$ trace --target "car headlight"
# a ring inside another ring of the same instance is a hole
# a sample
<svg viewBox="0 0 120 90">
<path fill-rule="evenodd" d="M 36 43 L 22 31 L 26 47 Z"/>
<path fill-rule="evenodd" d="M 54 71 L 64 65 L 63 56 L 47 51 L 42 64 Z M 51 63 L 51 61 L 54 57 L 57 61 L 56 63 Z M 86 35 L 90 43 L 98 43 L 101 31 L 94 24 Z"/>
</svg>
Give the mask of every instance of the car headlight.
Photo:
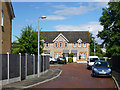
<svg viewBox="0 0 120 90">
<path fill-rule="evenodd" d="M 108 71 L 111 71 L 111 69 L 108 69 Z"/>
<path fill-rule="evenodd" d="M 94 68 L 95 71 L 98 71 L 96 70 L 98 69 Z"/>
</svg>

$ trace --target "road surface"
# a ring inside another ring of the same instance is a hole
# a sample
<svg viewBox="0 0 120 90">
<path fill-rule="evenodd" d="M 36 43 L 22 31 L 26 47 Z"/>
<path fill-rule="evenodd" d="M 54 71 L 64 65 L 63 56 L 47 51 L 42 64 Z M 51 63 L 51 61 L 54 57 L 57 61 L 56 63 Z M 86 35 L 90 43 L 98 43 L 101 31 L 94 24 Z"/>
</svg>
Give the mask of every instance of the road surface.
<svg viewBox="0 0 120 90">
<path fill-rule="evenodd" d="M 113 78 L 97 77 L 91 77 L 91 70 L 87 70 L 86 68 L 86 64 L 66 64 L 68 65 L 58 66 L 51 66 L 51 68 L 58 68 L 62 70 L 63 70 L 62 74 L 56 79 L 46 83 L 35 86 L 32 88 L 115 88 L 115 85 L 113 80 L 111 79 Z"/>
</svg>

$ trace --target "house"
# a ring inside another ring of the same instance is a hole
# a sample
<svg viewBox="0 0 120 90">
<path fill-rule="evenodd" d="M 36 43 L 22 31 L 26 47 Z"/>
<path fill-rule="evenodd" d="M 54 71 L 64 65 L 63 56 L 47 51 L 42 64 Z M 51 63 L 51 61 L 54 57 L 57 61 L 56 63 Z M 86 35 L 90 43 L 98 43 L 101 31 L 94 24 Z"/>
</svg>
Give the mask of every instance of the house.
<svg viewBox="0 0 120 90">
<path fill-rule="evenodd" d="M 0 2 L 0 14 L 1 12 L 0 16 L 1 14 L 0 19 L 0 26 L 1 24 L 0 29 L 0 54 L 3 53 L 1 54 L 6 54 L 7 52 L 11 53 L 11 41 L 12 27 L 12 19 L 15 17 L 13 9 L 11 2 Z"/>
<path fill-rule="evenodd" d="M 68 62 L 68 55 L 71 53 L 73 53 L 73 61 L 76 62 L 82 61 L 86 61 L 88 56 L 90 55 L 90 41 L 89 32 L 87 31 L 41 31 L 40 33 L 44 38 L 45 36 L 44 43 L 44 49 L 46 52 L 44 53 L 49 54 L 53 57 L 56 58 L 61 57 L 65 57 Z M 79 56 L 81 56 L 81 59 L 79 59 Z"/>
</svg>

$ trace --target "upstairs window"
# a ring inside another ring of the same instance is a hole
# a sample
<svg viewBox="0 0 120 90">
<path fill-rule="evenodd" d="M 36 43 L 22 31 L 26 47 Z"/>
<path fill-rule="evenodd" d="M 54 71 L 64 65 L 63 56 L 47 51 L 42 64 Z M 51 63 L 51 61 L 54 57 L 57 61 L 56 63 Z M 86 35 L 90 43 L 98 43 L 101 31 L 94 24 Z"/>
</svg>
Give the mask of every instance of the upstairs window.
<svg viewBox="0 0 120 90">
<path fill-rule="evenodd" d="M 57 43 L 55 43 L 55 47 L 57 47 Z"/>
<path fill-rule="evenodd" d="M 1 26 L 3 26 L 3 9 L 1 12 Z"/>
<path fill-rule="evenodd" d="M 73 46 L 76 47 L 76 43 L 74 43 Z"/>
<path fill-rule="evenodd" d="M 65 47 L 67 47 L 67 43 L 65 43 Z"/>
<path fill-rule="evenodd" d="M 60 43 L 60 47 L 62 47 L 62 43 Z"/>
<path fill-rule="evenodd" d="M 83 43 L 83 47 L 86 47 L 86 43 Z"/>
<path fill-rule="evenodd" d="M 46 47 L 50 47 L 48 45 L 48 41 L 46 44 Z"/>
<path fill-rule="evenodd" d="M 81 47 L 81 43 L 78 43 L 78 47 Z"/>
</svg>

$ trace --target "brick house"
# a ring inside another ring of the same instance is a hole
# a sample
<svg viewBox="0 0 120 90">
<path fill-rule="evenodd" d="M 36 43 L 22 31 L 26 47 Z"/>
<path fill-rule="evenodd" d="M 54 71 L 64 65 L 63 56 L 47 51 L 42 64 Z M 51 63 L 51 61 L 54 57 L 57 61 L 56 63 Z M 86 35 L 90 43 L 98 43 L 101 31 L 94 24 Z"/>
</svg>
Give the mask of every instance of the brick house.
<svg viewBox="0 0 120 90">
<path fill-rule="evenodd" d="M 11 38 L 12 24 L 12 19 L 15 17 L 13 9 L 11 2 L 0 2 L 0 14 L 1 12 L 0 16 L 1 14 L 0 19 L 0 26 L 1 24 L 0 29 L 0 53 L 4 54 L 8 52 L 11 53 Z"/>
<path fill-rule="evenodd" d="M 76 62 L 82 61 L 86 61 L 88 56 L 90 55 L 90 41 L 89 32 L 87 31 L 41 31 L 41 34 L 44 38 L 45 36 L 44 45 L 44 50 L 47 51 L 43 53 L 50 54 L 52 57 L 57 58 L 60 56 L 61 57 L 65 57 L 67 61 L 68 59 L 68 55 L 69 53 L 73 53 L 73 61 Z M 81 54 L 81 59 L 79 59 L 79 57 Z"/>
</svg>

